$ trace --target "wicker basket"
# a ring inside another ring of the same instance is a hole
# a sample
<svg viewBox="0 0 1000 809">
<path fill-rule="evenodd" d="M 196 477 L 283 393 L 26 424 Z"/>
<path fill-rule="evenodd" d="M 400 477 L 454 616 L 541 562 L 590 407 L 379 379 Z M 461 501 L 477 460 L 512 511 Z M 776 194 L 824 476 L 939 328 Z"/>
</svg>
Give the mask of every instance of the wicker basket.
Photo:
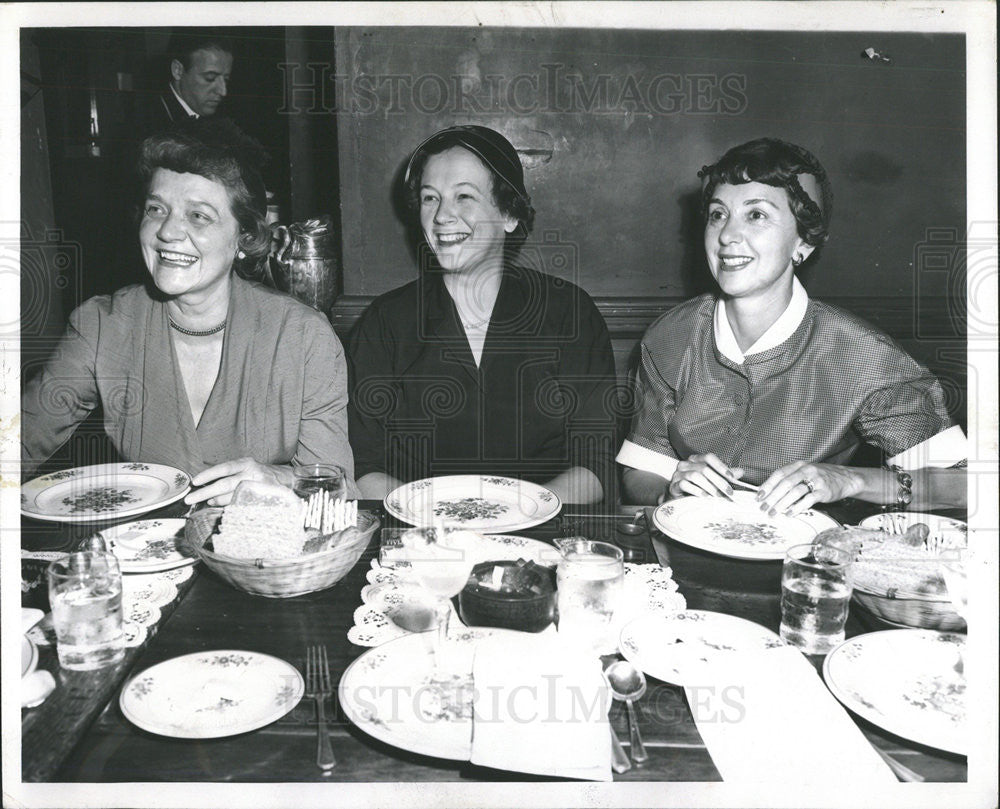
<svg viewBox="0 0 1000 809">
<path fill-rule="evenodd" d="M 370 512 L 358 511 L 359 536 L 331 550 L 286 560 L 240 559 L 218 554 L 205 548 L 223 513 L 222 508 L 205 508 L 190 514 L 186 520 L 184 542 L 190 553 L 197 556 L 212 570 L 231 585 L 250 594 L 274 598 L 288 598 L 318 591 L 331 587 L 351 570 L 361 556 L 379 525 L 379 520 Z"/>
<path fill-rule="evenodd" d="M 954 609 L 952 603 L 947 596 L 937 597 L 894 591 L 890 594 L 873 592 L 855 585 L 853 592 L 854 599 L 881 620 L 907 627 L 930 629 L 944 631 L 966 631 L 966 621 Z"/>
</svg>

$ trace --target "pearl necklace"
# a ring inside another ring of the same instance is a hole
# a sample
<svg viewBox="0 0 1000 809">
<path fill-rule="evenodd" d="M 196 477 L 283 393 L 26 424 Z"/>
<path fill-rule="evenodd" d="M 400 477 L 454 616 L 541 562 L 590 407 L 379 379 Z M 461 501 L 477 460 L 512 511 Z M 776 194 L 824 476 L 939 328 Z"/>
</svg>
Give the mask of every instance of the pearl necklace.
<svg viewBox="0 0 1000 809">
<path fill-rule="evenodd" d="M 174 322 L 173 319 L 168 317 L 171 328 L 185 335 L 195 337 L 204 337 L 213 335 L 222 331 L 227 326 L 227 319 L 225 319 L 218 325 L 212 328 L 205 330 L 191 330 L 183 327 Z"/>
</svg>

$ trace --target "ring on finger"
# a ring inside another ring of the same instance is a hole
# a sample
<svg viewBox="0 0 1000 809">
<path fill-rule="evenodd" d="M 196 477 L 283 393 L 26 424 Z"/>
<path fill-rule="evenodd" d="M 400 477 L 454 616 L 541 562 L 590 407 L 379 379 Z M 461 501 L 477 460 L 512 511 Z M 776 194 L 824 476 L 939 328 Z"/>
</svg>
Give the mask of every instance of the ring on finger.
<svg viewBox="0 0 1000 809">
<path fill-rule="evenodd" d="M 802 484 L 806 486 L 810 494 L 814 493 L 816 486 L 814 482 L 811 479 L 805 478 L 802 480 Z"/>
</svg>

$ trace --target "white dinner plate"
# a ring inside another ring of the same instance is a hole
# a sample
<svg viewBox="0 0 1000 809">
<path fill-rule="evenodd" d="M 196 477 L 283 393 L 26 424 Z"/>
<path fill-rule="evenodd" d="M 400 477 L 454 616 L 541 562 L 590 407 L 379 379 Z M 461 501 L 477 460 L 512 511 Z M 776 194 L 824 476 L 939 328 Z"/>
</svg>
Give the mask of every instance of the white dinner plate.
<svg viewBox="0 0 1000 809">
<path fill-rule="evenodd" d="M 191 481 L 187 473 L 169 466 L 136 462 L 88 466 L 63 470 L 36 478 L 24 484 L 21 489 L 21 514 L 37 519 L 64 522 L 80 522 L 115 519 L 142 514 L 173 502 L 183 497 L 191 488 Z"/>
<path fill-rule="evenodd" d="M 366 651 L 346 669 L 339 684 L 338 696 L 345 715 L 360 729 L 372 737 L 401 749 L 425 755 L 460 761 L 470 760 L 472 745 L 472 672 L 475 644 L 482 638 L 512 630 L 482 628 L 466 628 L 449 636 L 449 670 L 454 672 L 448 688 L 442 689 L 430 681 L 434 666 L 432 633 L 409 634 Z"/>
<path fill-rule="evenodd" d="M 669 683 L 684 686 L 704 685 L 711 680 L 713 665 L 736 652 L 754 652 L 787 645 L 777 634 L 754 622 L 722 613 L 697 610 L 688 610 L 669 615 L 651 614 L 633 620 L 622 629 L 618 648 L 626 658 L 647 674 Z"/>
<path fill-rule="evenodd" d="M 890 520 L 901 528 L 904 532 L 911 526 L 922 522 L 928 526 L 930 539 L 939 538 L 947 548 L 963 548 L 967 546 L 968 532 L 967 523 L 938 515 L 914 512 L 890 512 L 876 514 L 861 521 L 858 526 L 871 530 L 885 530 Z"/>
<path fill-rule="evenodd" d="M 561 507 L 560 498 L 547 489 L 529 482 L 505 477 L 466 475 L 457 475 L 423 479 L 405 484 L 392 491 L 384 500 L 385 510 L 401 521 L 418 526 L 429 526 L 442 521 L 483 533 L 503 533 L 527 528 L 543 523 L 557 515 Z"/>
<path fill-rule="evenodd" d="M 965 675 L 955 669 L 964 667 L 965 635 L 927 630 L 904 629 L 880 631 L 852 638 L 835 647 L 824 660 L 823 675 L 832 693 L 850 710 L 881 728 L 911 741 L 961 755 L 968 754 L 966 684 Z"/>
<path fill-rule="evenodd" d="M 124 716 L 135 725 L 154 734 L 178 738 L 214 738 L 234 735 L 257 729 L 278 720 L 297 705 L 304 693 L 304 680 L 296 668 L 283 660 L 261 653 L 232 650 L 216 650 L 180 656 L 152 666 L 130 679 L 123 689 L 119 702 Z"/>
<path fill-rule="evenodd" d="M 33 672 L 37 666 L 38 660 L 38 649 L 28 636 L 21 635 L 21 677 L 23 678 Z"/>
<path fill-rule="evenodd" d="M 527 561 L 532 561 L 539 565 L 551 567 L 557 565 L 561 557 L 559 550 L 551 544 L 538 540 L 514 535 L 498 534 L 482 534 L 483 543 L 481 549 L 477 548 L 476 553 L 478 562 L 492 561 L 516 561 L 521 558 Z"/>
<path fill-rule="evenodd" d="M 180 544 L 184 536 L 185 520 L 177 518 L 167 519 L 142 520 L 110 527 L 100 532 L 108 547 L 118 559 L 121 571 L 125 573 L 149 573 L 163 571 L 196 563 L 199 557 L 185 554 Z"/>
<path fill-rule="evenodd" d="M 542 541 L 514 535 L 498 534 L 478 534 L 473 544 L 474 564 L 490 561 L 516 561 L 520 559 L 534 562 L 539 565 L 550 567 L 557 565 L 561 557 L 559 550 L 554 546 Z M 410 566 L 406 559 L 407 550 L 402 546 L 397 549 L 382 549 L 382 566 L 389 567 L 389 562 L 393 565 L 392 569 L 404 570 Z"/>
<path fill-rule="evenodd" d="M 793 517 L 778 515 L 770 517 L 760 510 L 755 494 L 737 491 L 733 495 L 733 501 L 720 497 L 701 497 L 689 496 L 665 502 L 654 510 L 653 522 L 661 532 L 689 546 L 733 558 L 752 560 L 782 560 L 787 549 L 795 544 L 808 543 L 821 531 L 838 527 L 838 523 L 828 516 L 814 510 L 807 510 Z"/>
</svg>

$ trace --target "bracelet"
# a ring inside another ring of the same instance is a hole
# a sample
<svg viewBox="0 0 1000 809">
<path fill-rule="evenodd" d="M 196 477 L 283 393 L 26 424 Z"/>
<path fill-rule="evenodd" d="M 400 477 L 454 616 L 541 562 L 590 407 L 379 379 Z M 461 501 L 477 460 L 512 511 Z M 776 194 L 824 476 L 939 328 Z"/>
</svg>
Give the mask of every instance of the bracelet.
<svg viewBox="0 0 1000 809">
<path fill-rule="evenodd" d="M 912 476 L 897 465 L 892 465 L 888 468 L 896 474 L 896 479 L 899 487 L 896 496 L 895 509 L 900 510 L 905 509 L 912 502 Z"/>
</svg>

